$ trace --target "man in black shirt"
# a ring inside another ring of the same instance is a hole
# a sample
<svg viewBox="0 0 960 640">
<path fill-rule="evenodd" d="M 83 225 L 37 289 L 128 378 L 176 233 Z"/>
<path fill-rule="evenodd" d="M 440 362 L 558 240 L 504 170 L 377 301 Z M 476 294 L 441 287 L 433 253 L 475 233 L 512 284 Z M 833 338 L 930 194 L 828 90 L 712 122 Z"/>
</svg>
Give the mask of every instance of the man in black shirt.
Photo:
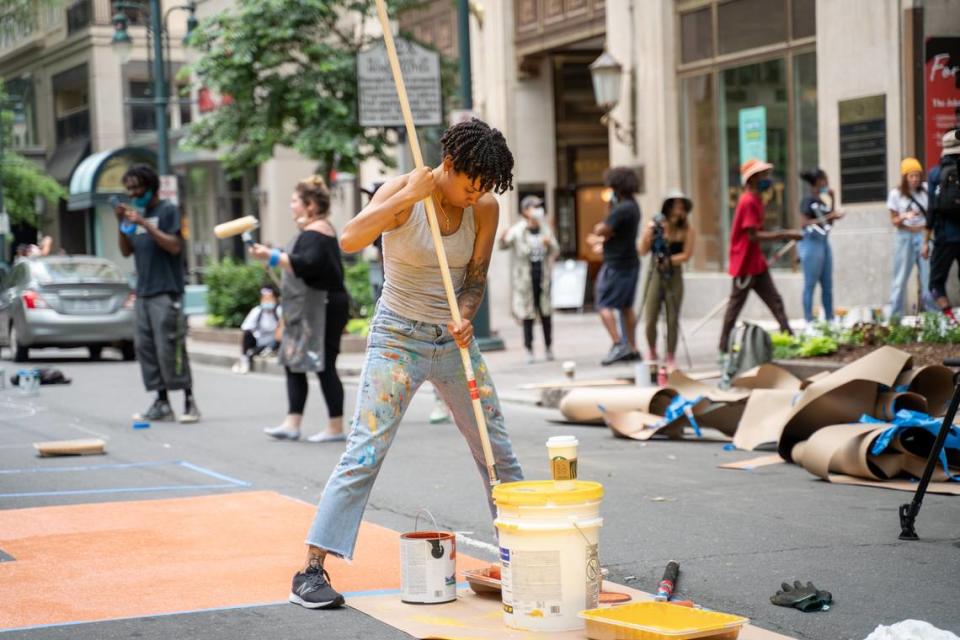
<svg viewBox="0 0 960 640">
<path fill-rule="evenodd" d="M 185 394 L 184 412 L 180 415 L 180 423 L 198 422 L 200 415 L 193 397 L 191 373 L 185 344 L 186 322 L 182 307 L 184 283 L 180 214 L 176 206 L 158 197 L 159 179 L 154 169 L 140 164 L 128 170 L 123 177 L 124 186 L 134 206 L 119 204 L 114 209 L 120 223 L 119 246 L 124 257 L 133 254 L 137 274 L 135 315 L 137 324 L 135 339 L 136 352 L 146 389 L 157 392 L 157 398 L 145 413 L 135 415 L 134 419 L 150 421 L 167 421 L 175 419 L 167 394 L 169 390 L 183 390 Z"/>
<path fill-rule="evenodd" d="M 633 308 L 639 273 L 639 260 L 636 245 L 636 240 L 641 217 L 640 209 L 633 196 L 638 190 L 637 176 L 631 169 L 624 167 L 615 167 L 607 170 L 604 177 L 606 185 L 612 190 L 611 209 L 607 219 L 595 226 L 588 241 L 603 242 L 603 264 L 596 282 L 596 301 L 602 321 L 614 344 L 601 364 L 608 365 L 619 362 L 639 359 L 635 341 L 636 314 Z M 619 311 L 623 335 L 618 324 L 617 311 Z"/>
</svg>

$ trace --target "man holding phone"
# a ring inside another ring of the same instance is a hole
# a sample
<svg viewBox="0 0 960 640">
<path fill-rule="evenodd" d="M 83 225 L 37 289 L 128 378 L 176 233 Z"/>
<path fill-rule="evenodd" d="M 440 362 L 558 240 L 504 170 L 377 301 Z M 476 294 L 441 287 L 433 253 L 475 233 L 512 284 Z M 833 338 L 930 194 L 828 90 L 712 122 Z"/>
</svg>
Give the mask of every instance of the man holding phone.
<svg viewBox="0 0 960 640">
<path fill-rule="evenodd" d="M 146 389 L 157 393 L 156 399 L 144 413 L 134 415 L 134 419 L 149 421 L 171 421 L 176 418 L 168 400 L 168 390 L 183 390 L 185 394 L 184 411 L 179 418 L 182 423 L 196 423 L 200 417 L 192 392 L 192 379 L 186 348 L 186 321 L 182 307 L 184 283 L 180 214 L 174 203 L 158 198 L 159 178 L 153 169 L 143 164 L 131 168 L 124 175 L 122 180 L 133 207 L 114 202 L 114 209 L 120 224 L 119 247 L 123 257 L 133 255 L 137 273 L 135 314 L 136 318 L 135 348 Z"/>
</svg>

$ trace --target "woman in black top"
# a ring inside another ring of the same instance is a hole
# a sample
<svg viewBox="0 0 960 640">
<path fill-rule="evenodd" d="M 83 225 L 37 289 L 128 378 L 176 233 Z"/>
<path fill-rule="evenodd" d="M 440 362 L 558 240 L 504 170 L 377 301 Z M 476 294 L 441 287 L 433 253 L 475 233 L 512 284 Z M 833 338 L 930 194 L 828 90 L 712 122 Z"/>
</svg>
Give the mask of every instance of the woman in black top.
<svg viewBox="0 0 960 640">
<path fill-rule="evenodd" d="M 339 246 L 335 231 L 328 219 L 330 196 L 322 177 L 313 176 L 300 182 L 291 197 L 291 212 L 300 231 L 291 240 L 284 251 L 256 244 L 249 249 L 252 256 L 282 269 L 282 294 L 284 302 L 283 333 L 279 359 L 286 369 L 288 413 L 281 426 L 263 429 L 266 434 L 277 439 L 298 440 L 308 387 L 306 372 L 317 372 L 329 414 L 328 428 L 307 438 L 312 442 L 344 441 L 343 418 L 344 390 L 336 370 L 336 360 L 340 350 L 340 340 L 349 316 L 349 300 L 344 283 Z"/>
</svg>

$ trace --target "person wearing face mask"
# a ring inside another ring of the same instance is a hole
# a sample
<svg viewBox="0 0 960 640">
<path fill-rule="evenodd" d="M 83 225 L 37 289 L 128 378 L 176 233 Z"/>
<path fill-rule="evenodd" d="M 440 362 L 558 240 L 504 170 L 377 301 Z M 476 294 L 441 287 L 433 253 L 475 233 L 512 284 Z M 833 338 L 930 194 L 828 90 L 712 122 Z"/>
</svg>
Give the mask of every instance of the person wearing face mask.
<svg viewBox="0 0 960 640">
<path fill-rule="evenodd" d="M 552 345 L 552 336 L 550 278 L 552 260 L 559 254 L 559 245 L 545 219 L 544 203 L 537 195 L 527 195 L 521 202 L 521 214 L 523 219 L 506 229 L 499 239 L 500 250 L 511 250 L 511 280 L 513 285 L 512 314 L 522 321 L 527 364 L 534 362 L 533 341 L 533 330 L 536 317 L 540 317 L 543 329 L 546 361 L 553 360 Z"/>
<path fill-rule="evenodd" d="M 800 207 L 803 218 L 803 238 L 798 244 L 798 250 L 803 268 L 804 278 L 803 301 L 804 317 L 809 329 L 814 321 L 813 310 L 813 296 L 816 285 L 820 283 L 822 302 L 825 318 L 828 322 L 834 319 L 832 279 L 832 254 L 828 239 L 828 235 L 834 221 L 842 217 L 842 212 L 834 209 L 834 194 L 828 183 L 827 176 L 822 169 L 817 168 L 800 172 L 801 179 L 809 185 L 810 191 L 802 200 Z"/>
<path fill-rule="evenodd" d="M 336 232 L 329 220 L 330 195 L 322 176 L 311 176 L 299 182 L 291 196 L 290 206 L 293 219 L 299 230 L 282 250 L 255 243 L 250 249 L 250 256 L 282 270 L 281 292 L 284 303 L 283 328 L 278 362 L 285 367 L 288 405 L 288 413 L 280 426 L 264 428 L 265 435 L 280 440 L 298 440 L 308 392 L 307 372 L 317 373 L 327 407 L 329 419 L 327 428 L 309 436 L 308 441 L 317 443 L 344 442 L 343 423 L 344 390 L 336 368 L 342 334 L 349 318 L 349 299 L 345 286 L 340 252 Z"/>
<path fill-rule="evenodd" d="M 122 256 L 133 256 L 137 274 L 135 312 L 136 321 L 135 348 L 146 390 L 158 393 L 156 399 L 146 411 L 134 416 L 134 420 L 153 421 L 168 421 L 176 419 L 167 395 L 169 390 L 183 390 L 185 395 L 184 410 L 179 419 L 183 424 L 196 422 L 201 418 L 192 391 L 191 371 L 185 343 L 187 326 L 182 306 L 184 288 L 183 247 L 180 213 L 174 203 L 158 198 L 159 178 L 153 169 L 145 165 L 137 165 L 129 169 L 121 179 L 133 206 L 117 203 L 114 209 L 121 227 L 117 238 Z"/>
<path fill-rule="evenodd" d="M 279 346 L 280 321 L 282 317 L 282 311 L 278 303 L 276 291 L 270 287 L 263 287 L 261 291 L 260 304 L 252 308 L 248 313 L 240 327 L 243 332 L 242 341 L 242 357 L 233 367 L 233 373 L 244 374 L 248 373 L 251 367 L 253 357 L 266 352 L 276 351 Z"/>
<path fill-rule="evenodd" d="M 728 353 L 730 335 L 751 290 L 756 292 L 771 311 L 778 322 L 782 331 L 792 335 L 782 298 L 775 286 L 761 247 L 761 241 L 802 240 L 803 232 L 796 230 L 766 231 L 764 227 L 765 214 L 762 194 L 772 187 L 772 164 L 754 158 L 742 163 L 740 171 L 742 184 L 744 189 L 738 201 L 730 234 L 728 274 L 733 277 L 731 291 L 727 305 L 720 337 L 719 350 L 722 356 Z"/>
</svg>

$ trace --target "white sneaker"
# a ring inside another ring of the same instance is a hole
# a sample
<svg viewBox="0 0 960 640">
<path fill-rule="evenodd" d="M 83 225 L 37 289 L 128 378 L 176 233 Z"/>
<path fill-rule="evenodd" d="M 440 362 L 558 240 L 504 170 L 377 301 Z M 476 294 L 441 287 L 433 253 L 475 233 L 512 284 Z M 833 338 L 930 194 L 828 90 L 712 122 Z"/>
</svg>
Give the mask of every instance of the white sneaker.
<svg viewBox="0 0 960 640">
<path fill-rule="evenodd" d="M 299 431 L 283 425 L 279 426 L 270 428 L 264 428 L 263 431 L 266 435 L 279 440 L 298 440 L 300 436 Z"/>
<path fill-rule="evenodd" d="M 554 361 L 555 358 L 553 353 L 551 349 L 548 348 L 545 353 L 545 357 L 546 361 Z"/>
<path fill-rule="evenodd" d="M 233 365 L 232 370 L 233 373 L 241 375 L 247 374 L 250 370 L 250 360 L 244 357 L 239 360 Z"/>
<path fill-rule="evenodd" d="M 525 360 L 526 364 L 532 364 L 536 361 L 535 360 L 534 354 L 532 350 L 527 350 Z"/>
<path fill-rule="evenodd" d="M 336 434 L 331 434 L 325 431 L 321 431 L 312 435 L 307 438 L 307 442 L 316 443 L 341 442 L 346 440 L 346 434 L 342 433 Z"/>
<path fill-rule="evenodd" d="M 445 405 L 443 406 L 435 406 L 431 412 L 429 418 L 429 424 L 437 424 L 449 422 L 451 417 Z"/>
</svg>

